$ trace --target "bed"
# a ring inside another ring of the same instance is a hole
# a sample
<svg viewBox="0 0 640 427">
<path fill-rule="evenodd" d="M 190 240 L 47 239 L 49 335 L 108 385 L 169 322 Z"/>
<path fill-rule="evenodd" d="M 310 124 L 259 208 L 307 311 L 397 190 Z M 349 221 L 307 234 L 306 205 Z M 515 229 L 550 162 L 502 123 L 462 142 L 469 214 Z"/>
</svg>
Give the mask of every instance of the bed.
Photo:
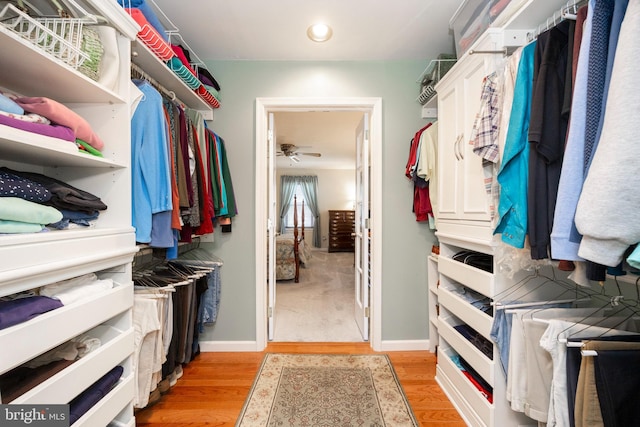
<svg viewBox="0 0 640 427">
<path fill-rule="evenodd" d="M 292 235 L 288 234 L 276 236 L 276 260 L 275 264 L 276 276 L 276 280 L 294 280 L 295 284 L 299 282 L 300 272 L 300 267 L 308 266 L 311 256 L 310 246 L 305 242 L 304 214 L 304 201 L 301 207 L 301 226 L 299 231 L 298 222 L 298 216 L 297 201 L 294 195 L 294 226 Z"/>
</svg>

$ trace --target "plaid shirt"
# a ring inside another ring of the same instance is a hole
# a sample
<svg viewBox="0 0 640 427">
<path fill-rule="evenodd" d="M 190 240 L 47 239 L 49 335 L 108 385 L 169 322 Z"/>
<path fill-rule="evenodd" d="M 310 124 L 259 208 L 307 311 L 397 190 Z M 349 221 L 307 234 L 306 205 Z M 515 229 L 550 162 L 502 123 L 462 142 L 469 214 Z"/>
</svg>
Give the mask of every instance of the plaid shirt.
<svg viewBox="0 0 640 427">
<path fill-rule="evenodd" d="M 473 152 L 482 158 L 484 181 L 484 185 L 488 198 L 488 210 L 492 221 L 494 220 L 496 211 L 496 201 L 499 196 L 499 186 L 496 178 L 499 160 L 499 148 L 498 143 L 500 116 L 499 101 L 500 95 L 496 72 L 484 77 L 481 98 L 481 105 L 472 130 L 471 138 L 469 142 L 473 147 Z"/>
<path fill-rule="evenodd" d="M 500 117 L 498 105 L 498 100 L 499 96 L 495 73 L 484 78 L 481 96 L 481 106 L 474 123 L 469 143 L 474 146 L 473 151 L 485 160 L 493 163 L 497 163 L 499 159 L 498 134 Z"/>
</svg>

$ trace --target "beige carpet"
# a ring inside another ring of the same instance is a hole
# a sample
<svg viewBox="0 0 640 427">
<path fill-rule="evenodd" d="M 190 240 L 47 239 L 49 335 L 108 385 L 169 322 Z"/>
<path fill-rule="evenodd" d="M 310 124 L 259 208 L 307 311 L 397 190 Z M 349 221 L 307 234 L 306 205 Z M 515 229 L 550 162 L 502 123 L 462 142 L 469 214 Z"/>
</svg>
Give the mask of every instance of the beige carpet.
<svg viewBox="0 0 640 427">
<path fill-rule="evenodd" d="M 236 423 L 236 427 L 289 426 L 313 426 L 334 427 L 338 426 L 395 427 L 413 427 L 418 425 L 388 357 L 382 354 L 363 355 L 287 354 L 267 353 Z"/>
<path fill-rule="evenodd" d="M 320 250 L 312 250 L 312 258 L 306 267 L 300 269 L 300 280 L 298 284 L 293 281 L 277 281 L 276 286 L 276 295 L 274 341 L 287 342 L 362 342 L 363 338 L 355 322 L 354 307 L 355 302 L 353 253 L 328 253 L 326 249 Z"/>
</svg>

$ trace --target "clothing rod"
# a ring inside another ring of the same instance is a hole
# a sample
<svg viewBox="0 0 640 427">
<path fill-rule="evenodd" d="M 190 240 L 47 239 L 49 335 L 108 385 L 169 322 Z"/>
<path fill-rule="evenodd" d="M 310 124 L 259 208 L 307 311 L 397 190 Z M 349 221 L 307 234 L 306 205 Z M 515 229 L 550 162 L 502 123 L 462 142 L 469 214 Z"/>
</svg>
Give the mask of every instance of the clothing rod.
<svg viewBox="0 0 640 427">
<path fill-rule="evenodd" d="M 597 351 L 593 350 L 581 350 L 581 355 L 584 357 L 591 357 L 598 356 L 598 355 Z"/>
<path fill-rule="evenodd" d="M 498 309 L 504 309 L 523 308 L 539 306 L 550 304 L 560 304 L 565 303 L 576 302 L 589 301 L 591 298 L 580 298 L 582 299 L 570 298 L 572 299 L 555 300 L 551 300 L 531 302 L 527 303 L 527 302 L 508 304 L 503 304 L 499 302 L 495 302 L 493 305 Z"/>
<path fill-rule="evenodd" d="M 557 11 L 543 23 L 538 26 L 534 33 L 527 34 L 528 41 L 531 41 L 536 38 L 539 34 L 552 28 L 564 20 L 577 20 L 577 12 L 580 7 L 588 3 L 588 0 L 570 0 L 558 11 Z"/>
<path fill-rule="evenodd" d="M 153 86 L 158 90 L 163 93 L 173 101 L 178 103 L 182 105 L 186 105 L 176 97 L 175 92 L 168 89 L 163 86 L 154 79 L 147 74 L 143 69 L 136 64 L 132 62 L 131 65 L 131 71 L 138 74 L 140 78 L 146 80 Z"/>
<path fill-rule="evenodd" d="M 505 56 L 508 54 L 507 49 L 506 47 L 500 50 L 469 50 L 469 55 L 478 54 L 501 54 Z"/>
</svg>

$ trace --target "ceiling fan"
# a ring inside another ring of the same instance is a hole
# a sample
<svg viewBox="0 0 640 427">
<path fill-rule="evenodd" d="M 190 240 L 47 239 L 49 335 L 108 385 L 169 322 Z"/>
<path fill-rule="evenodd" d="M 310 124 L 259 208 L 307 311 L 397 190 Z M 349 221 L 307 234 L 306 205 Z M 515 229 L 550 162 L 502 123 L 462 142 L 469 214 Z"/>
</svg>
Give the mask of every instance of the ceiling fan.
<svg viewBox="0 0 640 427">
<path fill-rule="evenodd" d="M 286 144 L 282 143 L 284 144 L 280 144 L 280 151 L 277 152 L 277 156 L 285 156 L 298 163 L 300 160 L 297 156 L 303 155 L 317 157 L 321 157 L 321 153 L 315 152 L 308 152 L 298 151 L 299 147 L 293 144 Z"/>
</svg>

